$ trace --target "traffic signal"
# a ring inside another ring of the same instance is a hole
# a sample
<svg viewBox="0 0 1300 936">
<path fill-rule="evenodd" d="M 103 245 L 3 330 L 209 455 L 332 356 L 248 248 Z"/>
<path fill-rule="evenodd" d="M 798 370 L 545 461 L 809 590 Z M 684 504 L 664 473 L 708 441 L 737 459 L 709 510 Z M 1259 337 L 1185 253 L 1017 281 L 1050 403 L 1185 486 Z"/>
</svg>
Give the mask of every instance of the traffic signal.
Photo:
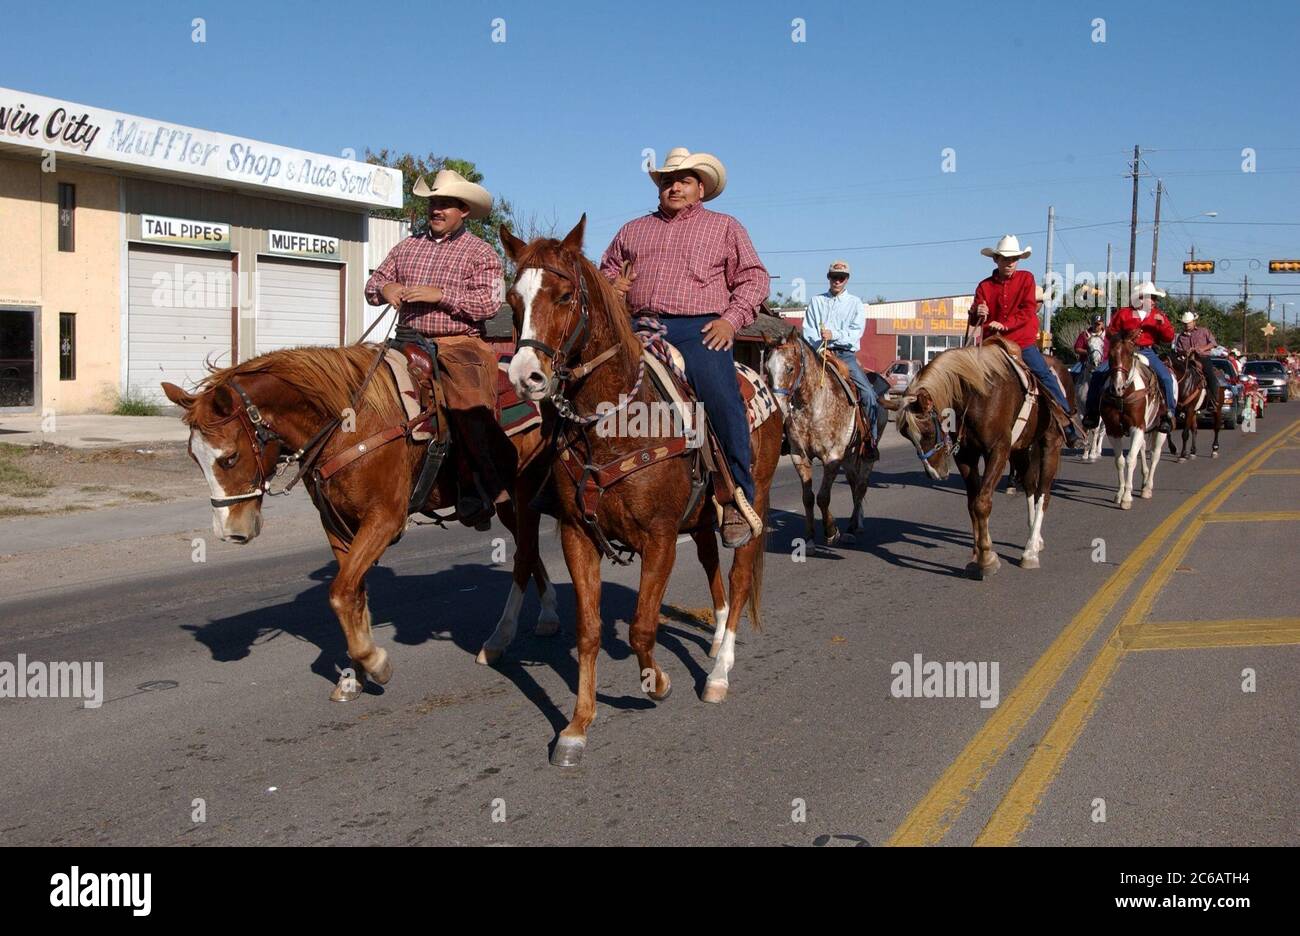
<svg viewBox="0 0 1300 936">
<path fill-rule="evenodd" d="M 1269 260 L 1269 273 L 1300 273 L 1300 260 Z"/>
<path fill-rule="evenodd" d="M 1183 261 L 1183 272 L 1188 275 L 1193 274 L 1212 274 L 1215 270 L 1215 262 L 1212 260 L 1202 260 L 1198 261 Z"/>
</svg>

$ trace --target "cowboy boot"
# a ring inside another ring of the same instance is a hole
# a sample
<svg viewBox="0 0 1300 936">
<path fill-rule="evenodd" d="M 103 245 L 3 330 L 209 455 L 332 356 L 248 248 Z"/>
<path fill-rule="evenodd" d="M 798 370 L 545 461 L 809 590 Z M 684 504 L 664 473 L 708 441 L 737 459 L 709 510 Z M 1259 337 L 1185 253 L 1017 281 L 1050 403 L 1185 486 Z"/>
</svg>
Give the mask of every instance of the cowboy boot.
<svg viewBox="0 0 1300 936">
<path fill-rule="evenodd" d="M 738 548 L 748 543 L 752 538 L 753 533 L 750 524 L 734 503 L 729 503 L 724 506 L 721 534 L 723 546 L 727 548 Z"/>
</svg>

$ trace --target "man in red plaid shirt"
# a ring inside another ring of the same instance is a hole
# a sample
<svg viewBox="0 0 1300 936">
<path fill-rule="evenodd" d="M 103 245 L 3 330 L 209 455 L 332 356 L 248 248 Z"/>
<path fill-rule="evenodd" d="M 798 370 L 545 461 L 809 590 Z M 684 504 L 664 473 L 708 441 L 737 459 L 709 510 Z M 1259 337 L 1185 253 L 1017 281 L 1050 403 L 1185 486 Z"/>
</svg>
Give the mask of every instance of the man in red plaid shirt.
<svg viewBox="0 0 1300 936">
<path fill-rule="evenodd" d="M 439 366 L 456 444 L 461 487 L 456 512 L 463 523 L 486 530 L 495 511 L 493 504 L 506 496 L 506 487 L 495 464 L 514 450 L 495 421 L 497 367 L 495 355 L 484 340 L 484 323 L 498 311 L 503 293 L 502 264 L 494 249 L 466 229 L 464 219 L 484 219 L 491 213 L 491 195 L 482 186 L 469 182 L 453 170 L 445 169 L 438 173 L 431 189 L 421 177 L 412 192 L 429 198 L 427 231 L 400 241 L 371 276 L 364 291 L 370 305 L 391 304 L 398 314 L 399 324 L 413 329 L 437 344 Z"/>
<path fill-rule="evenodd" d="M 758 306 L 768 297 L 769 277 L 743 226 L 735 218 L 705 209 L 702 203 L 720 195 L 727 181 L 724 167 L 715 157 L 678 147 L 670 151 L 663 167 L 648 173 L 659 188 L 659 208 L 654 212 L 623 225 L 604 254 L 600 269 L 624 295 L 634 315 L 654 315 L 667 329 L 666 339 L 682 353 L 687 374 L 726 455 L 727 464 L 744 507 L 754 504 L 749 420 L 736 380 L 732 350 L 736 332 L 755 320 Z M 732 503 L 724 506 L 722 537 L 724 546 L 735 549 L 753 538 L 755 516 Z M 625 262 L 634 267 L 626 277 L 621 274 Z"/>
</svg>

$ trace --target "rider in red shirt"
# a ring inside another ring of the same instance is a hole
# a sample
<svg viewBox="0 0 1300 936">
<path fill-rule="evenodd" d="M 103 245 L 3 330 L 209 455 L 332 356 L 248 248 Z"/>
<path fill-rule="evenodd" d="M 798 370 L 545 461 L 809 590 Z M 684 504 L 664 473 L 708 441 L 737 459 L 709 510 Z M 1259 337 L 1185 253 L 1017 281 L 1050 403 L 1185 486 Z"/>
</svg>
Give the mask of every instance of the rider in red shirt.
<svg viewBox="0 0 1300 936">
<path fill-rule="evenodd" d="M 1161 382 L 1167 405 L 1167 410 L 1159 426 L 1159 431 L 1168 432 L 1172 429 L 1171 414 L 1177 410 L 1177 399 L 1172 376 L 1153 348 L 1156 343 L 1170 343 L 1174 337 L 1175 331 L 1172 321 L 1154 304 L 1154 297 L 1163 297 L 1167 294 L 1148 281 L 1134 289 L 1133 305 L 1124 307 L 1115 312 L 1107 329 L 1107 337 L 1113 342 L 1119 340 L 1125 333 L 1136 332 L 1134 343 Z M 1091 428 L 1099 424 L 1101 394 L 1109 369 L 1108 361 L 1094 373 L 1089 388 L 1085 410 L 1084 427 Z"/>
<path fill-rule="evenodd" d="M 1037 345 L 1038 317 L 1035 279 L 1032 273 L 1017 269 L 1018 260 L 1030 256 L 1032 247 L 1021 248 L 1015 235 L 1004 235 L 994 248 L 982 248 L 981 253 L 995 261 L 997 269 L 977 285 L 968 321 L 969 326 L 982 325 L 983 334 L 996 334 L 1019 346 L 1022 359 L 1066 416 L 1066 444 L 1075 448 L 1079 441 L 1072 415 L 1072 408 L 1056 375 L 1048 365 Z"/>
</svg>

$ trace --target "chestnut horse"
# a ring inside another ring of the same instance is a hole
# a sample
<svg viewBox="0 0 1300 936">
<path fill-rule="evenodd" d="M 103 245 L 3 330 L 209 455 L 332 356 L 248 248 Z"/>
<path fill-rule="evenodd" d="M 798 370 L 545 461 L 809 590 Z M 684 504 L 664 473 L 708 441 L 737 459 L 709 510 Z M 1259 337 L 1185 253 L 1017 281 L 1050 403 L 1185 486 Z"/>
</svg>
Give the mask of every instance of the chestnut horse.
<svg viewBox="0 0 1300 936">
<path fill-rule="evenodd" d="M 578 690 L 572 719 L 556 740 L 550 763 L 570 767 L 580 762 L 595 713 L 596 661 L 601 642 L 601 559 L 609 540 L 620 541 L 641 558 L 640 587 L 628 640 L 639 664 L 642 690 L 657 702 L 667 699 L 672 684 L 653 656 L 662 600 L 675 560 L 679 532 L 689 532 L 708 577 L 715 611 L 714 665 L 701 696 L 705 702 L 723 702 L 728 690 L 737 621 L 747 603 L 752 627 L 759 629 L 765 531 L 737 549 L 731 569 L 729 602 L 723 587 L 715 529 L 716 511 L 706 494 L 691 505 L 692 467 L 690 458 L 664 454 L 679 449 L 682 440 L 649 432 L 642 438 L 586 429 L 612 406 L 641 408 L 661 400 L 651 380 L 643 380 L 642 349 L 622 298 L 582 252 L 585 215 L 563 240 L 538 239 L 526 244 L 502 226 L 500 239 L 519 274 L 506 299 L 514 311 L 521 343 L 508 372 L 520 397 L 547 402 L 543 414 L 561 449 L 553 460 L 556 489 L 561 502 L 560 535 L 575 591 L 577 608 Z M 752 508 L 765 523 L 770 483 L 781 454 L 782 421 L 775 413 L 751 434 L 756 497 Z M 594 500 L 582 496 L 595 521 L 589 526 L 579 502 L 578 470 L 585 481 L 597 465 L 620 476 L 595 488 Z"/>
<path fill-rule="evenodd" d="M 1200 408 L 1208 391 L 1206 379 L 1199 362 L 1191 355 L 1174 352 L 1165 359 L 1175 380 L 1178 403 L 1177 419 L 1182 421 L 1182 448 L 1180 454 L 1170 434 L 1168 442 L 1171 454 L 1179 454 L 1179 463 L 1197 457 L 1196 442 Z M 1219 399 L 1214 401 L 1213 414 L 1214 439 L 1212 447 L 1212 457 L 1217 458 L 1219 454 L 1219 434 L 1222 422 L 1222 387 L 1219 386 Z M 1191 445 L 1190 454 L 1188 450 L 1189 433 Z"/>
<path fill-rule="evenodd" d="M 815 542 L 814 497 L 812 486 L 814 458 L 823 464 L 822 482 L 815 501 L 822 515 L 824 537 L 829 547 L 841 541 L 852 544 L 862 525 L 862 511 L 871 471 L 878 459 L 866 457 L 858 429 L 858 405 L 846 395 L 838 379 L 826 369 L 838 366 L 838 361 L 825 362 L 798 332 L 792 330 L 783 340 L 768 352 L 765 365 L 772 388 L 783 410 L 791 458 L 801 481 L 806 526 L 806 540 Z M 846 531 L 841 534 L 830 511 L 831 490 L 842 466 L 849 482 L 853 507 Z M 880 407 L 877 414 L 877 437 L 883 436 L 888 414 Z"/>
<path fill-rule="evenodd" d="M 293 468 L 295 453 L 309 455 L 324 440 L 315 464 L 322 465 L 353 448 L 366 450 L 320 487 L 310 471 L 301 477 L 319 508 L 324 499 L 355 535 L 349 544 L 322 521 L 339 568 L 329 588 L 329 600 L 344 633 L 352 666 L 344 669 L 329 698 L 349 702 L 362 693 L 366 677 L 385 685 L 393 674 L 387 651 L 373 642 L 364 576 L 406 528 L 408 507 L 425 446 L 399 434 L 391 442 L 365 445 L 376 434 L 405 422 L 392 373 L 382 366 L 365 382 L 377 354 L 376 345 L 360 344 L 345 347 L 303 347 L 276 351 L 209 374 L 193 394 L 167 382 L 161 385 L 168 398 L 184 410 L 183 420 L 190 428 L 189 450 L 208 482 L 212 499 L 214 533 L 224 541 L 247 544 L 261 532 L 261 504 L 280 463 Z M 538 487 L 543 437 L 539 428 L 515 435 L 512 463 L 498 466 L 503 478 L 515 479 L 514 504 L 499 504 L 499 515 L 516 540 L 512 592 L 490 645 L 505 631 L 511 636 L 530 574 L 536 581 L 543 605 L 536 632 L 544 636 L 558 632 L 555 595 L 538 552 L 539 516 L 528 504 Z M 453 462 L 448 457 L 423 508 L 428 512 L 454 505 Z"/>
<path fill-rule="evenodd" d="M 948 477 L 950 460 L 955 461 L 965 483 L 975 548 L 965 571 L 977 580 L 998 571 L 1000 564 L 988 528 L 993 494 L 1009 461 L 1027 499 L 1029 535 L 1021 560 L 1021 568 L 1039 568 L 1044 518 L 1058 466 L 1064 437 L 1049 409 L 1044 388 L 1028 399 L 1007 355 L 1019 358 L 1018 349 L 996 337 L 976 346 L 953 348 L 939 354 L 919 372 L 902 399 L 887 406 L 897 411 L 897 429 L 914 445 L 928 475 L 938 481 Z M 1055 358 L 1047 358 L 1068 396 L 1074 391 L 1067 369 Z M 1018 433 L 1015 427 L 1022 413 L 1024 418 Z"/>
<path fill-rule="evenodd" d="M 1101 419 L 1113 450 L 1118 477 L 1118 487 L 1115 503 L 1126 510 L 1132 507 L 1133 478 L 1137 462 L 1141 462 L 1143 469 L 1142 498 L 1150 499 L 1153 493 L 1155 472 L 1165 443 L 1165 433 L 1157 431 L 1149 462 L 1146 447 L 1146 434 L 1157 427 L 1166 410 L 1164 395 L 1157 376 L 1140 356 L 1133 340 L 1135 332 L 1129 331 L 1111 345 L 1107 381 L 1101 404 Z M 1124 436 L 1129 438 L 1129 448 L 1126 456 L 1124 448 Z"/>
</svg>

